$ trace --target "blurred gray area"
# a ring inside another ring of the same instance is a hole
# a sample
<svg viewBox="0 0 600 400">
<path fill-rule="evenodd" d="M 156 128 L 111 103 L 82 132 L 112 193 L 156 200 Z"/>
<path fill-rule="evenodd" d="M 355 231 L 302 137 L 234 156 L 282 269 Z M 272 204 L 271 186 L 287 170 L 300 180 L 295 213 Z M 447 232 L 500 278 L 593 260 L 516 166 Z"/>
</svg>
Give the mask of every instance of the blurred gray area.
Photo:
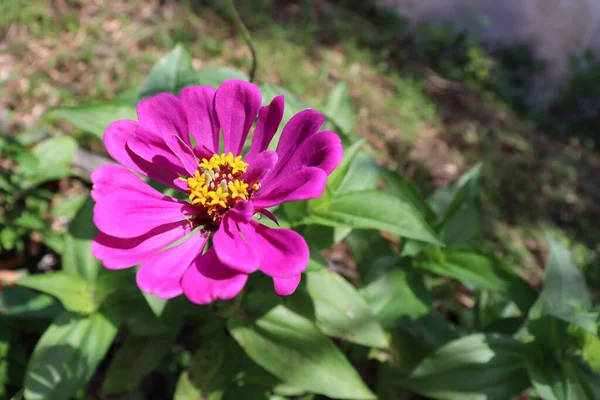
<svg viewBox="0 0 600 400">
<path fill-rule="evenodd" d="M 527 44 L 531 46 L 538 57 L 547 61 L 547 72 L 536 84 L 536 91 L 532 95 L 532 102 L 542 103 L 549 99 L 565 80 L 570 70 L 570 56 L 582 56 L 587 49 L 600 54 L 600 0 L 376 0 L 379 6 L 391 7 L 414 23 L 423 22 L 442 23 L 450 20 L 458 27 L 479 33 L 484 40 L 501 40 L 510 44 Z"/>
</svg>

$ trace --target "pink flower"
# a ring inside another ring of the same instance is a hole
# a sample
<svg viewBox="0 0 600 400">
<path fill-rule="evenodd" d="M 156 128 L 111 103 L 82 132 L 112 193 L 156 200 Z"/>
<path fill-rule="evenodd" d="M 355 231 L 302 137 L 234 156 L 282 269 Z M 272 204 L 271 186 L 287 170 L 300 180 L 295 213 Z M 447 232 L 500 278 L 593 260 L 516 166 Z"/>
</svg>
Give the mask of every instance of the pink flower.
<svg viewBox="0 0 600 400">
<path fill-rule="evenodd" d="M 137 105 L 138 121 L 121 120 L 110 125 L 104 134 L 104 143 L 111 156 L 123 165 L 104 165 L 93 173 L 94 222 L 100 231 L 92 244 L 92 254 L 109 269 L 123 269 L 142 263 L 136 277 L 139 288 L 162 298 L 172 298 L 183 293 L 194 303 L 205 304 L 220 299 L 231 299 L 242 290 L 250 274 L 258 270 L 273 278 L 275 291 L 280 295 L 289 295 L 294 292 L 309 261 L 308 245 L 299 234 L 289 229 L 272 229 L 252 218 L 259 213 L 274 219 L 267 209 L 282 203 L 319 197 L 324 191 L 327 177 L 338 165 L 343 155 L 340 139 L 334 132 L 319 131 L 325 117 L 313 110 L 305 110 L 292 117 L 283 130 L 275 152 L 267 149 L 282 120 L 284 103 L 282 95 L 277 97 L 267 106 L 261 107 L 262 98 L 257 86 L 244 81 L 229 80 L 216 89 L 209 87 L 185 88 L 178 97 L 165 93 L 144 100 Z M 184 194 L 183 200 L 165 196 L 145 183 L 132 170 L 171 187 Z M 258 114 L 249 152 L 242 157 L 242 148 Z M 202 253 L 211 237 L 213 246 Z"/>
</svg>

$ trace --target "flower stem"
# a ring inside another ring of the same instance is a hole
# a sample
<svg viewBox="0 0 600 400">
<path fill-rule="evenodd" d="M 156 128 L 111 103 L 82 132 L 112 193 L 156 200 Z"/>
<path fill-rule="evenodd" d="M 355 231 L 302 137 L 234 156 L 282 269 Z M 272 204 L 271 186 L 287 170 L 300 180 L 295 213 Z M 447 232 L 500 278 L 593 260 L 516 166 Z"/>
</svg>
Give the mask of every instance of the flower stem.
<svg viewBox="0 0 600 400">
<path fill-rule="evenodd" d="M 252 62 L 249 72 L 249 80 L 251 83 L 254 82 L 255 77 L 257 68 L 257 57 L 255 48 L 249 32 L 246 26 L 240 16 L 235 5 L 234 0 L 229 0 L 229 4 L 234 17 L 236 23 L 239 29 L 251 52 Z"/>
</svg>

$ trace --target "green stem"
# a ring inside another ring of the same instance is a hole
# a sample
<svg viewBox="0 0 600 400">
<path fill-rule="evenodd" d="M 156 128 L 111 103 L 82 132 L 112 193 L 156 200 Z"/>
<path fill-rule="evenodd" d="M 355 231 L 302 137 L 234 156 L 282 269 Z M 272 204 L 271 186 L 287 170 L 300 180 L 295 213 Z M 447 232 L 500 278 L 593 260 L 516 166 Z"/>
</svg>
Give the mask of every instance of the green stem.
<svg viewBox="0 0 600 400">
<path fill-rule="evenodd" d="M 255 48 L 249 32 L 241 17 L 238 12 L 233 0 L 229 0 L 229 4 L 235 20 L 237 25 L 241 32 L 243 37 L 247 44 L 251 52 L 252 62 L 249 72 L 249 81 L 253 83 L 255 78 L 257 67 L 257 57 Z"/>
</svg>

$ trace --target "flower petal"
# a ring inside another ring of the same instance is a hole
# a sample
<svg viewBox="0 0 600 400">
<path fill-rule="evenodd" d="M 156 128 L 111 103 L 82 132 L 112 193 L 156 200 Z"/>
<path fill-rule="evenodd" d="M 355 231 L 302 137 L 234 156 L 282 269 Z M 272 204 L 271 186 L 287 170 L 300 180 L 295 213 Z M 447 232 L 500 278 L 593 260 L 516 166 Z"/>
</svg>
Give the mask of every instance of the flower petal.
<svg viewBox="0 0 600 400">
<path fill-rule="evenodd" d="M 325 117 L 314 110 L 308 109 L 294 115 L 285 126 L 282 132 L 276 151 L 279 157 L 279 161 L 274 170 L 274 176 L 280 170 L 281 166 L 285 165 L 302 143 L 309 137 L 317 133 L 319 129 L 325 120 Z"/>
<path fill-rule="evenodd" d="M 194 234 L 187 240 L 175 246 L 161 252 L 155 255 L 143 263 L 137 273 L 136 280 L 139 287 L 145 292 L 154 294 L 161 298 L 166 299 L 175 297 L 183 293 L 181 282 L 182 277 L 186 270 L 193 268 L 194 261 L 200 257 L 208 239 L 199 234 Z"/>
<path fill-rule="evenodd" d="M 240 223 L 248 223 L 252 218 L 254 214 L 254 207 L 250 201 L 240 201 L 231 209 L 226 214 L 234 221 Z"/>
<path fill-rule="evenodd" d="M 94 238 L 91 248 L 93 256 L 102 262 L 107 269 L 121 269 L 134 266 L 146 260 L 151 256 L 163 248 L 187 235 L 191 230 L 190 224 L 186 220 L 160 226 L 139 237 L 124 239 L 107 235 L 101 232 Z"/>
<path fill-rule="evenodd" d="M 240 155 L 247 136 L 261 106 L 262 98 L 260 91 L 256 86 L 248 82 L 240 80 L 228 80 L 219 87 L 215 95 L 215 108 L 219 123 L 223 132 L 224 153 L 233 152 L 235 156 Z"/>
<path fill-rule="evenodd" d="M 247 274 L 239 273 L 226 267 L 218 259 L 213 248 L 212 248 L 196 260 L 195 264 L 184 273 L 181 283 L 183 291 L 187 298 L 191 301 L 198 304 L 208 304 L 218 299 L 224 300 L 228 300 L 236 296 L 243 288 L 248 278 Z"/>
<path fill-rule="evenodd" d="M 92 173 L 91 178 L 93 185 L 91 195 L 94 200 L 98 201 L 103 197 L 110 194 L 119 189 L 129 189 L 142 192 L 159 198 L 163 195 L 148 185 L 129 169 L 123 166 L 115 164 L 106 164 L 99 167 Z"/>
<path fill-rule="evenodd" d="M 280 296 L 288 296 L 294 293 L 298 286 L 301 280 L 301 274 L 296 275 L 290 278 L 273 278 L 275 292 Z"/>
<path fill-rule="evenodd" d="M 191 148 L 191 144 L 187 122 L 187 117 L 182 104 L 178 98 L 168 93 L 160 93 L 138 103 L 137 108 L 138 119 L 141 125 L 154 132 L 162 137 L 169 135 L 178 135 Z"/>
<path fill-rule="evenodd" d="M 179 97 L 183 105 L 187 118 L 189 129 L 198 146 L 204 146 L 210 150 L 211 155 L 219 152 L 219 122 L 214 107 L 214 97 L 216 92 L 215 88 L 207 86 L 198 86 L 185 88 L 180 92 Z"/>
<path fill-rule="evenodd" d="M 248 154 L 245 158 L 250 164 L 255 156 L 267 150 L 271 141 L 278 129 L 282 119 L 284 111 L 284 97 L 280 95 L 275 97 L 268 106 L 260 107 L 257 124 L 253 136 L 250 150 Z"/>
<path fill-rule="evenodd" d="M 277 153 L 273 151 L 263 151 L 254 158 L 253 162 L 249 164 L 248 170 L 244 177 L 244 181 L 251 186 L 265 177 L 276 163 L 278 159 Z"/>
<path fill-rule="evenodd" d="M 258 269 L 260 261 L 259 255 L 256 249 L 241 236 L 236 224 L 227 213 L 223 219 L 220 227 L 213 237 L 213 247 L 218 258 L 223 264 L 232 269 L 243 273 L 250 274 Z"/>
<path fill-rule="evenodd" d="M 305 140 L 288 160 L 285 164 L 277 163 L 277 172 L 272 173 L 262 182 L 265 183 L 271 179 L 277 179 L 278 175 L 285 177 L 293 173 L 306 167 L 316 167 L 322 169 L 329 175 L 339 164 L 343 157 L 343 149 L 341 141 L 338 135 L 333 132 L 327 131 L 322 131 L 311 136 Z"/>
<path fill-rule="evenodd" d="M 188 172 L 189 176 L 193 176 L 198 167 L 198 162 L 195 156 L 193 151 L 179 136 L 175 135 L 167 135 L 165 138 L 165 142 L 174 155 L 176 156 L 180 163 L 185 169 Z"/>
<path fill-rule="evenodd" d="M 153 164 L 149 161 L 145 160 L 137 155 L 127 146 L 127 142 L 138 135 L 144 136 L 148 130 L 139 125 L 136 121 L 121 120 L 115 122 L 108 127 L 103 138 L 105 146 L 110 155 L 120 163 L 157 181 L 180 190 L 185 190 L 184 186 L 178 178 L 183 169 L 176 164 L 173 164 L 169 167 Z"/>
<path fill-rule="evenodd" d="M 260 189 L 256 197 L 252 201 L 256 210 L 259 210 L 287 202 L 316 198 L 322 195 L 324 191 L 327 179 L 327 175 L 322 169 L 314 167 L 307 167 L 288 176 L 281 175 L 277 178 L 267 183 L 264 187 Z"/>
<path fill-rule="evenodd" d="M 285 229 L 275 229 L 267 227 L 255 221 L 252 221 L 248 224 L 240 224 L 240 229 L 250 245 L 256 249 L 260 257 L 260 264 L 259 269 L 266 274 L 272 277 L 283 278 L 292 278 L 300 274 L 307 267 L 309 260 L 309 249 L 303 237 L 293 230 Z"/>
<path fill-rule="evenodd" d="M 165 138 L 154 132 L 148 130 L 142 127 L 139 127 L 136 135 L 128 139 L 127 146 L 132 152 L 140 158 L 153 165 L 161 168 L 175 172 L 178 176 L 188 174 L 182 163 L 180 158 L 170 149 L 165 140 Z M 168 135 L 172 137 L 173 135 Z"/>
<path fill-rule="evenodd" d="M 105 195 L 95 204 L 93 219 L 99 230 L 111 236 L 122 238 L 134 238 L 145 234 L 157 227 L 166 224 L 181 221 L 194 214 L 197 210 L 193 206 L 185 202 L 172 199 L 166 196 L 158 198 L 148 193 L 127 189 L 118 189 L 112 193 Z"/>
</svg>

